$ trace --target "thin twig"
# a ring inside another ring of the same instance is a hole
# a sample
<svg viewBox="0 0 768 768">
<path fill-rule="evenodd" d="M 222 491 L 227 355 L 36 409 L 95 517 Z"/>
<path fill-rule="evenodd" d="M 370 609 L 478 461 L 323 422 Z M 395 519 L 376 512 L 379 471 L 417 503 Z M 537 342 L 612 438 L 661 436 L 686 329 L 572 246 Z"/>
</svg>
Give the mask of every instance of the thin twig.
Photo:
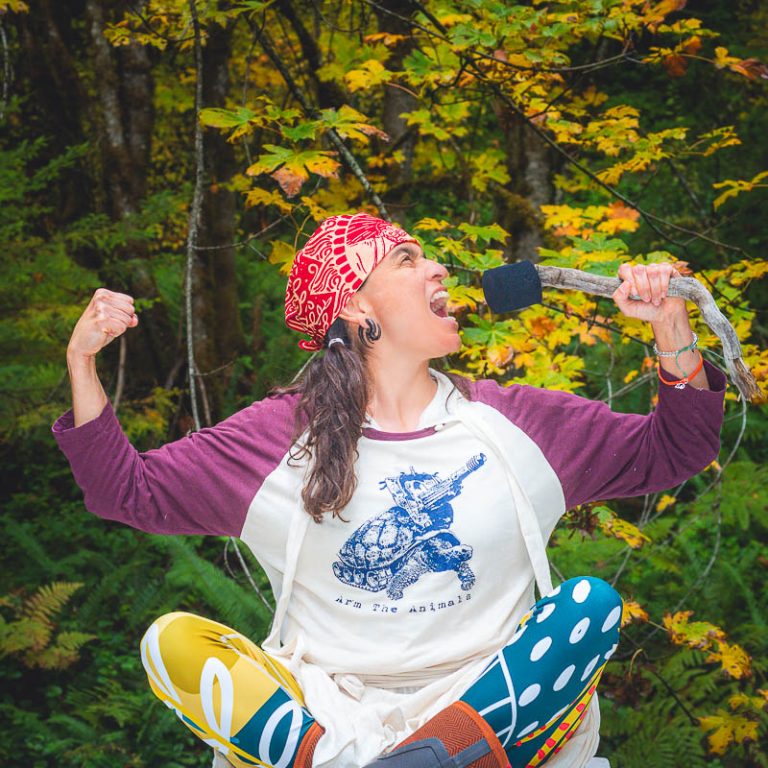
<svg viewBox="0 0 768 768">
<path fill-rule="evenodd" d="M 267 599 L 263 592 L 256 583 L 238 546 L 237 540 L 233 537 L 229 537 L 225 544 L 225 563 L 231 575 L 235 577 L 229 566 L 228 559 L 228 551 L 230 544 L 234 549 L 237 557 L 244 573 L 251 586 L 267 609 L 270 613 L 274 614 L 274 608 Z"/>
<path fill-rule="evenodd" d="M 116 386 L 112 404 L 113 411 L 117 413 L 120 405 L 124 389 L 125 378 L 126 356 L 127 345 L 124 333 L 120 338 L 119 343 L 118 368 Z"/>
<path fill-rule="evenodd" d="M 194 113 L 194 122 L 195 128 L 194 141 L 195 179 L 192 203 L 190 209 L 188 228 L 185 282 L 184 288 L 185 300 L 188 374 L 193 422 L 196 430 L 201 429 L 201 424 L 197 401 L 197 371 L 194 350 L 194 332 L 192 302 L 193 273 L 195 264 L 199 225 L 202 207 L 204 175 L 204 162 L 202 126 L 199 119 L 203 98 L 203 73 L 201 35 L 195 0 L 188 0 L 194 31 L 194 54 L 196 78 Z"/>
<path fill-rule="evenodd" d="M 2 93 L 0 96 L 0 120 L 3 120 L 8 102 L 12 75 L 10 54 L 7 37 L 1 18 L 0 21 L 0 41 L 3 51 L 3 76 Z"/>
</svg>

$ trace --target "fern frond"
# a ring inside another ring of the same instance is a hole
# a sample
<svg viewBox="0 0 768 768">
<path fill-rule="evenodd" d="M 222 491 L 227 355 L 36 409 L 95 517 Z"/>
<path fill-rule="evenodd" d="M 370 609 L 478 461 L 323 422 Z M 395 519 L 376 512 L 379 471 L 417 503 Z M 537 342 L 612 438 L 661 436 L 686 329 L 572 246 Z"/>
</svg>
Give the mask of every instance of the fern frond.
<svg viewBox="0 0 768 768">
<path fill-rule="evenodd" d="M 27 600 L 23 606 L 21 612 L 23 616 L 46 625 L 51 625 L 51 620 L 66 604 L 77 590 L 84 585 L 78 582 L 53 582 L 52 584 L 41 586 L 34 595 Z"/>
</svg>

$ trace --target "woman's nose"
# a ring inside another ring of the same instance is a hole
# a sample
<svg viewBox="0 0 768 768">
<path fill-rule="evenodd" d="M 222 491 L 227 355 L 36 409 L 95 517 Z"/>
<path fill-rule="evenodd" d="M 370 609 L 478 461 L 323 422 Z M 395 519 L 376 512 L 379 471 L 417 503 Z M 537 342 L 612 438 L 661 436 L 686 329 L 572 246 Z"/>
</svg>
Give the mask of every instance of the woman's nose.
<svg viewBox="0 0 768 768">
<path fill-rule="evenodd" d="M 430 279 L 444 280 L 448 275 L 448 271 L 444 264 L 431 260 L 427 260 L 428 266 L 428 274 Z"/>
</svg>

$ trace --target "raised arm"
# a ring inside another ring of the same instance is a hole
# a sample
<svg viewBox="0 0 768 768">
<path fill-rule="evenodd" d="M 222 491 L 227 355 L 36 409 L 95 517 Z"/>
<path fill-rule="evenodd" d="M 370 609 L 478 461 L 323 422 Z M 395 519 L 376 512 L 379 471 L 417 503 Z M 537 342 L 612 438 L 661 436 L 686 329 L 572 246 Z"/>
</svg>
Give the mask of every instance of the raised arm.
<svg viewBox="0 0 768 768">
<path fill-rule="evenodd" d="M 501 412 L 537 444 L 561 482 L 567 508 L 590 501 L 633 496 L 668 489 L 697 473 L 715 459 L 719 450 L 726 380 L 722 372 L 701 360 L 699 351 L 685 350 L 676 357 L 660 357 L 661 376 L 666 383 L 660 383 L 657 408 L 649 415 L 615 413 L 605 404 L 570 394 L 524 386 L 500 387 L 491 381 L 477 382 L 475 396 Z M 691 344 L 692 335 L 684 300 L 664 297 L 669 278 L 676 272 L 669 264 L 641 268 L 623 265 L 618 274 L 624 281 L 613 297 L 624 314 L 651 322 L 659 351 L 676 351 Z M 668 384 L 689 377 L 684 386 L 677 387 Z M 549 530 L 556 520 L 547 518 L 542 524 Z M 631 294 L 641 296 L 641 301 L 630 299 Z"/>
<path fill-rule="evenodd" d="M 138 318 L 135 312 L 133 297 L 99 288 L 95 292 L 88 305 L 75 326 L 67 350 L 67 364 L 70 378 L 75 426 L 80 426 L 97 418 L 102 412 L 108 400 L 98 376 L 96 366 L 96 356 L 103 348 L 130 328 L 138 325 Z"/>
<path fill-rule="evenodd" d="M 69 461 L 76 481 L 84 492 L 86 508 L 105 519 L 116 520 L 148 532 L 231 535 L 239 536 L 250 504 L 265 478 L 280 464 L 290 447 L 293 425 L 293 399 L 287 396 L 254 403 L 212 428 L 205 429 L 157 449 L 141 454 L 132 446 L 122 430 L 96 374 L 95 357 L 101 348 L 137 322 L 130 297 L 99 289 L 77 324 L 67 353 L 73 393 L 73 409 L 62 415 L 53 426 L 53 434 Z"/>
</svg>

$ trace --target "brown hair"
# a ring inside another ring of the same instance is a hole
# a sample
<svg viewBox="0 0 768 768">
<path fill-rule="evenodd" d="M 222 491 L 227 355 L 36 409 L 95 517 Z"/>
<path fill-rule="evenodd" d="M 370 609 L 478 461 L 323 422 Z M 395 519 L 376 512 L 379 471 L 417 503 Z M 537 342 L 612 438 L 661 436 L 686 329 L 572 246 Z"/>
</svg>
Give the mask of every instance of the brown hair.
<svg viewBox="0 0 768 768">
<path fill-rule="evenodd" d="M 362 432 L 370 391 L 365 364 L 366 344 L 347 332 L 345 322 L 336 320 L 327 334 L 325 349 L 310 360 L 292 385 L 274 390 L 274 395 L 296 393 L 301 395 L 296 414 L 294 445 L 290 458 L 311 460 L 310 472 L 302 491 L 302 499 L 306 511 L 319 524 L 327 512 L 342 519 L 342 512 L 351 499 L 358 484 L 354 466 L 358 456 L 358 442 Z M 468 380 L 448 374 L 454 385 L 465 397 L 469 397 Z M 341 338 L 344 342 L 328 345 L 328 339 Z M 300 444 L 296 442 L 303 433 L 304 437 Z"/>
</svg>

